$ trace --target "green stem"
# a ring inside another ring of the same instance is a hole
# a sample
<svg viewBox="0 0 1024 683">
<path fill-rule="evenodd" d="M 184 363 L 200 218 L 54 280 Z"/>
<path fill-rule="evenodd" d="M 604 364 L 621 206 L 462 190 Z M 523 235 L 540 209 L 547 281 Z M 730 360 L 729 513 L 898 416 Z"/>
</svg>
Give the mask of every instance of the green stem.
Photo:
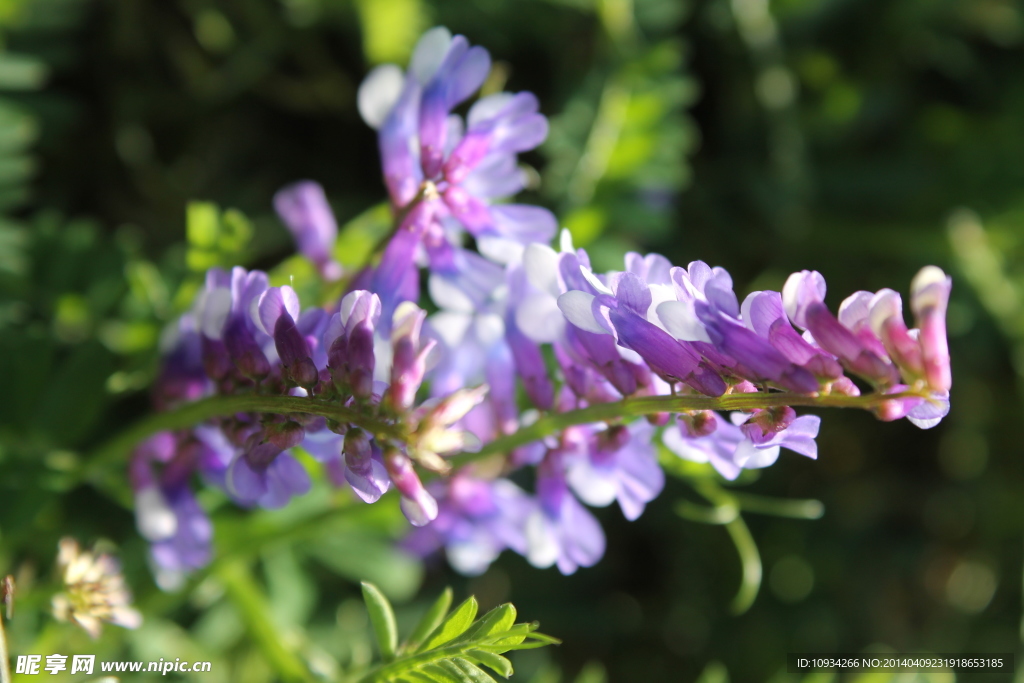
<svg viewBox="0 0 1024 683">
<path fill-rule="evenodd" d="M 266 601 L 243 560 L 235 560 L 222 564 L 218 569 L 217 576 L 224 584 L 227 596 L 235 605 L 263 654 L 282 680 L 291 683 L 311 681 L 312 677 L 303 663 L 293 652 L 286 648 L 270 614 Z"/>
<path fill-rule="evenodd" d="M 909 391 L 895 394 L 872 394 L 861 396 L 830 395 L 814 396 L 782 392 L 731 394 L 719 397 L 693 395 L 640 397 L 599 404 L 571 411 L 544 415 L 533 423 L 487 444 L 476 452 L 459 454 L 449 460 L 455 467 L 489 455 L 506 453 L 518 447 L 537 441 L 571 426 L 632 418 L 655 414 L 697 410 L 749 411 L 754 409 L 781 406 L 825 407 L 870 409 L 890 400 L 921 395 Z M 83 471 L 84 478 L 97 479 L 107 465 L 124 459 L 139 442 L 160 431 L 184 429 L 212 418 L 228 416 L 238 413 L 299 414 L 317 415 L 361 427 L 382 441 L 404 441 L 407 437 L 403 428 L 364 414 L 359 411 L 316 398 L 260 395 L 214 396 L 185 405 L 173 411 L 151 415 L 117 435 L 96 450 Z"/>
<path fill-rule="evenodd" d="M 236 396 L 214 396 L 190 403 L 172 411 L 154 414 L 143 419 L 100 446 L 89 460 L 84 472 L 86 478 L 92 478 L 100 474 L 106 465 L 121 460 L 140 442 L 158 432 L 171 430 L 184 429 L 212 418 L 230 416 L 238 413 L 301 414 L 317 415 L 343 422 L 357 425 L 382 440 L 404 439 L 404 433 L 400 428 L 347 407 L 314 398 L 286 396 L 240 395 Z"/>
<path fill-rule="evenodd" d="M 617 402 L 603 403 L 567 412 L 549 414 L 509 435 L 497 439 L 483 446 L 479 451 L 463 454 L 450 459 L 455 466 L 489 455 L 507 452 L 515 448 L 537 441 L 571 426 L 665 413 L 699 410 L 748 411 L 760 408 L 784 406 L 829 407 L 871 409 L 888 400 L 920 395 L 913 392 L 881 395 L 875 394 L 854 397 L 841 395 L 813 396 L 780 392 L 776 393 L 757 392 L 713 397 L 697 395 L 664 396 L 629 398 Z"/>
<path fill-rule="evenodd" d="M 738 517 L 724 525 L 730 536 L 740 556 L 742 577 L 740 587 L 732 602 L 731 608 L 734 614 L 743 614 L 751 607 L 759 591 L 762 577 L 762 563 L 757 546 L 746 524 L 741 516 Z"/>
<path fill-rule="evenodd" d="M 821 518 L 825 510 L 823 503 L 815 499 L 784 499 L 739 492 L 730 492 L 741 511 L 780 517 L 811 520 Z"/>
</svg>

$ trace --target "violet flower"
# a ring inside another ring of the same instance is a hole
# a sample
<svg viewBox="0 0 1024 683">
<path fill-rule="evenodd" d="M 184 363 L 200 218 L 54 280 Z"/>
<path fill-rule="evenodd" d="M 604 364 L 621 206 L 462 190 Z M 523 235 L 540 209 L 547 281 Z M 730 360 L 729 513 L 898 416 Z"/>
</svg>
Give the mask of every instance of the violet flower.
<svg viewBox="0 0 1024 683">
<path fill-rule="evenodd" d="M 753 414 L 732 413 L 730 421 L 716 415 L 711 430 L 694 430 L 692 422 L 681 418 L 664 430 L 662 438 L 666 447 L 680 457 L 699 463 L 709 463 L 726 479 L 735 480 L 742 470 L 768 467 L 777 461 L 782 446 L 813 459 L 817 457 L 816 437 L 820 426 L 820 417 L 813 415 L 794 417 L 790 408 L 786 408 L 779 414 L 773 414 L 769 411 L 758 411 Z"/>
<path fill-rule="evenodd" d="M 439 509 L 437 518 L 427 526 L 416 528 L 403 542 L 403 546 L 423 557 L 443 547 L 451 567 L 465 575 L 474 576 L 482 574 L 505 548 L 526 555 L 527 545 L 525 530 L 526 520 L 535 505 L 532 499 L 514 483 L 505 479 L 486 481 L 474 478 L 466 473 L 458 473 L 446 481 L 433 483 L 430 488 L 438 501 Z"/>
<path fill-rule="evenodd" d="M 335 389 L 343 394 L 349 392 L 361 399 L 368 399 L 373 392 L 374 372 L 376 362 L 374 332 L 381 315 L 381 303 L 378 295 L 361 290 L 348 293 L 342 300 L 339 312 L 333 315 L 323 333 L 323 347 L 327 349 L 327 361 Z"/>
<path fill-rule="evenodd" d="M 664 474 L 658 463 L 653 440 L 654 427 L 645 420 L 637 420 L 627 426 L 616 426 L 591 434 L 581 452 L 567 458 L 567 480 L 570 487 L 583 502 L 591 506 L 604 507 L 617 500 L 625 517 L 631 521 L 638 519 L 648 503 L 659 495 L 665 484 Z"/>
<path fill-rule="evenodd" d="M 332 281 L 339 279 L 342 273 L 341 265 L 333 258 L 333 250 L 338 234 L 338 227 L 334 216 L 321 185 L 312 181 L 300 181 L 279 190 L 274 196 L 274 206 L 278 214 L 296 241 L 299 251 L 315 265 L 319 273 L 325 280 Z"/>
<path fill-rule="evenodd" d="M 290 382 L 310 390 L 319 380 L 319 372 L 310 355 L 309 346 L 296 324 L 300 307 L 298 296 L 290 286 L 270 288 L 263 292 L 258 301 L 253 317 L 256 324 L 268 335 L 272 337 L 282 365 L 283 374 Z"/>
<path fill-rule="evenodd" d="M 436 500 L 423 485 L 408 456 L 396 450 L 392 450 L 384 454 L 384 462 L 388 475 L 401 495 L 400 506 L 407 519 L 415 526 L 420 527 L 432 522 L 438 516 L 438 504 Z"/>
<path fill-rule="evenodd" d="M 292 455 L 273 443 L 261 442 L 261 435 L 257 434 L 251 439 L 249 449 L 237 456 L 228 468 L 226 476 L 227 491 L 240 505 L 257 505 L 269 509 L 281 508 L 288 504 L 292 497 L 306 494 L 311 489 L 311 481 L 305 469 Z"/>
<path fill-rule="evenodd" d="M 604 554 L 606 542 L 603 530 L 597 520 L 570 492 L 562 467 L 561 453 L 552 450 L 542 461 L 537 472 L 537 504 L 526 521 L 527 559 L 533 566 L 544 568 L 556 564 L 560 572 L 566 575 L 574 573 L 579 567 L 593 566 Z"/>
<path fill-rule="evenodd" d="M 358 94 L 360 112 L 369 125 L 379 129 L 379 143 L 385 179 L 395 211 L 409 211 L 375 273 L 371 287 L 382 296 L 385 319 L 412 287 L 404 282 L 419 244 L 461 243 L 452 230 L 466 230 L 479 240 L 486 254 L 512 253 L 501 248 L 509 242 L 521 245 L 551 239 L 557 226 L 554 216 L 542 208 L 510 204 L 492 205 L 491 201 L 516 194 L 525 184 L 524 176 L 515 163 L 517 153 L 537 147 L 547 135 L 547 121 L 538 111 L 537 99 L 529 93 L 501 93 L 480 99 L 470 108 L 466 123 L 451 111 L 480 88 L 490 69 L 490 57 L 484 48 L 470 46 L 464 36 L 452 36 L 445 27 L 437 27 L 425 33 L 418 42 L 406 74 L 393 65 L 380 66 L 368 75 Z M 436 253 L 430 257 L 431 268 L 442 266 L 434 261 Z"/>
</svg>

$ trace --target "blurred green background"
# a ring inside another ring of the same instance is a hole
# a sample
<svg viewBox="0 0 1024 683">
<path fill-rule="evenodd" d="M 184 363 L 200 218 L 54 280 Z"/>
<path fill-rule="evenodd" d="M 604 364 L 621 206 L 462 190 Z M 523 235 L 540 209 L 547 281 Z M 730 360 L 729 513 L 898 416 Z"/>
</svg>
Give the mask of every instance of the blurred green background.
<svg viewBox="0 0 1024 683">
<path fill-rule="evenodd" d="M 356 578 L 378 581 L 408 624 L 446 584 L 477 596 L 485 609 L 507 599 L 565 644 L 517 659 L 520 680 L 551 681 L 620 681 L 783 681 L 787 651 L 857 651 L 873 645 L 905 652 L 1021 652 L 1024 473 L 1019 392 L 1024 374 L 1024 7 L 1007 0 L 1 0 L 0 19 L 0 571 L 16 574 L 24 596 L 10 628 L 13 652 L 95 652 L 102 658 L 213 659 L 213 670 L 196 681 L 274 681 L 274 641 L 326 675 L 369 659 L 371 644 Z M 270 209 L 272 192 L 288 181 L 312 177 L 323 184 L 342 224 L 361 217 L 345 234 L 354 253 L 370 244 L 383 193 L 373 132 L 359 120 L 353 98 L 361 78 L 375 63 L 406 60 L 419 32 L 439 23 L 490 49 L 496 64 L 485 89 L 534 90 L 552 124 L 548 142 L 525 159 L 537 172 L 524 200 L 548 205 L 601 268 L 615 267 L 626 250 L 659 251 L 681 264 L 698 258 L 731 270 L 739 292 L 779 286 L 793 269 L 818 269 L 828 280 L 833 307 L 854 289 L 907 288 L 918 267 L 935 262 L 955 277 L 949 320 L 955 379 L 950 418 L 929 433 L 859 413 L 825 415 L 817 463 L 792 454 L 743 484 L 750 493 L 822 500 L 826 514 L 817 521 L 746 515 L 763 562 L 764 584 L 750 611 L 737 617 L 729 609 L 743 570 L 725 529 L 681 519 L 673 503 L 694 493 L 675 480 L 637 523 L 626 523 L 616 507 L 597 511 L 609 537 L 607 557 L 597 566 L 567 578 L 506 554 L 483 576 L 467 581 L 435 561 L 422 566 L 392 548 L 404 525 L 393 504 L 333 515 L 325 486 L 283 513 L 241 514 L 210 491 L 202 500 L 217 520 L 217 548 L 225 560 L 182 592 L 164 595 L 152 583 L 120 476 L 83 484 L 82 464 L 89 449 L 149 410 L 146 388 L 155 376 L 159 331 L 186 305 L 199 272 L 218 262 L 270 269 L 292 253 L 291 240 Z M 98 644 L 45 616 L 57 539 L 66 534 L 116 543 L 147 623 L 135 634 L 111 628 Z M 219 216 L 212 205 L 185 211 L 194 199 L 242 211 Z"/>
</svg>

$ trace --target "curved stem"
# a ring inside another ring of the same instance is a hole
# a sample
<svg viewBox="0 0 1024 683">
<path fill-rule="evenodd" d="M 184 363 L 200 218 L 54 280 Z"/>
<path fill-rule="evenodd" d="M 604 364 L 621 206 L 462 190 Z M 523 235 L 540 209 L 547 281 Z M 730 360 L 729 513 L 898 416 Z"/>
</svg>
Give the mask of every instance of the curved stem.
<svg viewBox="0 0 1024 683">
<path fill-rule="evenodd" d="M 190 403 L 172 411 L 154 414 L 138 422 L 103 444 L 96 450 L 86 466 L 84 473 L 87 478 L 100 472 L 105 465 L 122 459 L 140 442 L 158 432 L 187 428 L 212 418 L 249 412 L 275 414 L 304 414 L 321 416 L 338 421 L 357 425 L 380 439 L 404 439 L 404 432 L 400 428 L 347 407 L 314 398 L 287 396 L 241 395 L 237 396 L 214 396 Z"/>
<path fill-rule="evenodd" d="M 554 434 L 570 426 L 664 413 L 694 410 L 748 410 L 779 406 L 831 407 L 870 409 L 890 400 L 921 395 L 914 392 L 891 394 L 872 394 L 854 397 L 841 395 L 812 396 L 782 392 L 772 393 L 759 392 L 715 397 L 695 395 L 640 397 L 599 404 L 566 412 L 545 415 L 533 423 L 483 446 L 480 450 L 455 456 L 449 460 L 455 467 L 492 454 L 504 453 Z M 316 398 L 286 396 L 243 395 L 209 397 L 183 406 L 173 411 L 155 414 L 143 419 L 100 446 L 89 460 L 83 471 L 84 478 L 92 478 L 100 474 L 106 465 L 124 459 L 138 443 L 157 432 L 187 428 L 212 418 L 247 412 L 274 414 L 309 414 L 357 425 L 382 440 L 403 441 L 407 438 L 405 429 L 354 409 Z"/>
</svg>

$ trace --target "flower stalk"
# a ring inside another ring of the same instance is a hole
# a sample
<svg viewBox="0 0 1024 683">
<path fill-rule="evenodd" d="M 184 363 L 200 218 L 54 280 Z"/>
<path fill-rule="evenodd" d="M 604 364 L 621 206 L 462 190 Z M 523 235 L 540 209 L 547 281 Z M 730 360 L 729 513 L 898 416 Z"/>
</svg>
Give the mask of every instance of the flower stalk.
<svg viewBox="0 0 1024 683">
<path fill-rule="evenodd" d="M 572 426 L 675 412 L 702 410 L 729 411 L 748 411 L 778 406 L 875 409 L 892 400 L 922 396 L 914 390 L 892 394 L 872 394 L 853 396 L 839 394 L 812 396 L 787 392 L 732 394 L 716 397 L 693 395 L 638 397 L 594 405 L 561 413 L 547 414 L 531 424 L 490 442 L 475 452 L 465 452 L 451 458 L 452 464 L 458 466 L 489 455 L 506 453 L 520 446 L 555 435 Z M 364 414 L 357 409 L 314 398 L 267 395 L 230 395 L 205 398 L 170 411 L 150 415 L 113 437 L 95 450 L 84 470 L 84 478 L 98 477 L 106 467 L 123 462 L 137 444 L 158 432 L 189 428 L 210 419 L 246 412 L 280 415 L 293 414 L 313 415 L 356 425 L 384 441 L 405 442 L 406 436 L 401 427 Z"/>
</svg>

